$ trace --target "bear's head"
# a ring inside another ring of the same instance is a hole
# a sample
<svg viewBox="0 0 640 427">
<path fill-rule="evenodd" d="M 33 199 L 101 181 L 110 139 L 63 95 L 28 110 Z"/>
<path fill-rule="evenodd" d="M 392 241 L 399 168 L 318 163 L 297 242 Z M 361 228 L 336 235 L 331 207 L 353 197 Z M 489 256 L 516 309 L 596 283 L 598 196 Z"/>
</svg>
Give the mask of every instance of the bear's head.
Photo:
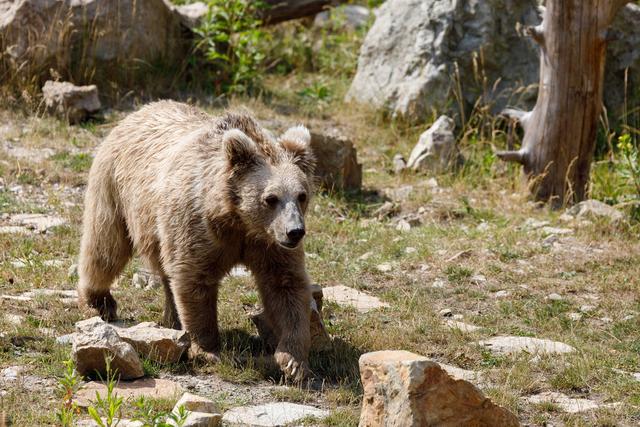
<svg viewBox="0 0 640 427">
<path fill-rule="evenodd" d="M 223 136 L 223 145 L 228 164 L 233 174 L 233 182 L 231 190 L 234 196 L 235 211 L 241 219 L 251 237 L 277 244 L 282 247 L 292 249 L 297 248 L 306 232 L 304 218 L 313 189 L 313 177 L 315 166 L 315 159 L 310 147 L 311 137 L 307 128 L 303 126 L 289 128 L 277 141 L 269 138 L 259 144 L 241 130 L 233 129 L 226 131 Z"/>
</svg>

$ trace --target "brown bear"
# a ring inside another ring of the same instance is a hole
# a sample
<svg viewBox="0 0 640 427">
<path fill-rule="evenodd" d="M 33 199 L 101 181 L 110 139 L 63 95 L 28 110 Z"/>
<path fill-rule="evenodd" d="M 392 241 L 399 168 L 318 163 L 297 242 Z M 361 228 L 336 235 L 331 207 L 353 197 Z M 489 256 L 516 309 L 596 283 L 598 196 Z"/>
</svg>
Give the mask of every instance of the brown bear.
<svg viewBox="0 0 640 427">
<path fill-rule="evenodd" d="M 305 233 L 304 217 L 313 188 L 312 181 L 315 162 L 310 147 L 310 133 L 304 126 L 292 127 L 276 140 L 248 114 L 228 112 L 220 117 L 213 117 L 188 105 L 169 101 L 151 103 L 125 118 L 100 145 L 90 171 L 86 195 L 79 263 L 79 292 L 82 306 L 95 307 L 106 321 L 116 318 L 116 303 L 110 292 L 111 285 L 135 251 L 147 266 L 162 277 L 166 297 L 164 325 L 187 330 L 193 339 L 189 355 L 215 360 L 219 345 L 217 318 L 217 298 L 219 281 L 238 263 L 246 265 L 253 274 L 271 327 L 277 336 L 276 360 L 286 376 L 299 381 L 308 373 L 308 354 L 310 343 L 310 281 L 305 269 L 304 252 L 301 242 Z"/>
</svg>

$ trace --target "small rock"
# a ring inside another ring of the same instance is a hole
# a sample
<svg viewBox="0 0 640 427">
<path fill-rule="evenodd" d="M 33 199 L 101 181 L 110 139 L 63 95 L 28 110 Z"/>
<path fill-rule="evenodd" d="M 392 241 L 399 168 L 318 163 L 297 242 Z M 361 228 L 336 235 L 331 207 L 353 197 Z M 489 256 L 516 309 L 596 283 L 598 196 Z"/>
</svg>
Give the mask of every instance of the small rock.
<svg viewBox="0 0 640 427">
<path fill-rule="evenodd" d="M 502 290 L 494 293 L 494 298 L 499 299 L 505 298 L 509 297 L 510 293 L 508 292 L 510 291 Z"/>
<path fill-rule="evenodd" d="M 16 381 L 20 377 L 24 375 L 27 370 L 26 366 L 13 365 L 15 366 L 10 366 L 1 370 L 0 373 L 0 378 L 4 381 L 11 382 Z"/>
<path fill-rule="evenodd" d="M 393 269 L 392 265 L 388 263 L 384 263 L 376 266 L 376 269 L 381 272 L 387 273 L 392 271 Z"/>
<path fill-rule="evenodd" d="M 564 298 L 560 295 L 556 293 L 552 293 L 547 296 L 547 300 L 552 301 L 556 301 L 556 302 L 564 300 L 562 299 Z"/>
<path fill-rule="evenodd" d="M 16 269 L 21 269 L 27 267 L 27 263 L 21 260 L 13 260 L 15 261 L 11 261 L 11 266 Z"/>
<path fill-rule="evenodd" d="M 179 15 L 184 26 L 192 30 L 199 26 L 202 19 L 208 12 L 208 7 L 204 2 L 197 1 L 197 2 L 175 6 L 175 10 Z"/>
<path fill-rule="evenodd" d="M 486 347 L 494 353 L 501 354 L 514 354 L 522 352 L 527 352 L 533 354 L 560 354 L 573 352 L 576 350 L 572 346 L 559 342 L 544 339 L 540 339 L 528 337 L 510 336 L 499 336 L 490 339 L 478 342 L 480 346 Z"/>
<path fill-rule="evenodd" d="M 329 412 L 311 406 L 285 402 L 279 402 L 254 406 L 240 407 L 233 408 L 225 412 L 222 420 L 226 424 L 232 425 L 272 427 L 292 424 L 298 422 L 304 418 L 313 417 L 320 419 L 327 417 Z"/>
<path fill-rule="evenodd" d="M 365 354 L 360 357 L 359 364 L 364 393 L 359 426 L 375 427 L 382 426 L 425 426 L 429 425 L 450 426 L 472 425 L 477 426 L 510 427 L 519 425 L 517 418 L 507 410 L 496 405 L 483 395 L 473 384 L 461 379 L 454 379 L 437 363 L 419 355 L 404 351 L 381 351 Z"/>
<path fill-rule="evenodd" d="M 0 229 L 0 234 L 27 234 L 30 232 L 27 228 L 20 226 L 1 226 Z"/>
<path fill-rule="evenodd" d="M 22 302 L 28 302 L 32 301 L 32 298 L 25 296 L 4 295 L 0 295 L 0 299 L 10 300 Z"/>
<path fill-rule="evenodd" d="M 58 268 L 64 266 L 64 261 L 60 260 L 45 260 L 43 263 L 44 266 Z"/>
<path fill-rule="evenodd" d="M 439 315 L 443 317 L 452 317 L 453 315 L 453 313 L 451 309 L 443 309 L 439 311 Z"/>
<path fill-rule="evenodd" d="M 68 82 L 62 82 L 46 81 L 42 89 L 44 102 L 50 113 L 55 114 L 67 120 L 71 123 L 77 123 L 84 120 L 101 108 L 101 106 L 98 96 L 98 90 L 96 85 L 82 86 L 76 86 Z"/>
<path fill-rule="evenodd" d="M 482 232 L 488 231 L 490 228 L 490 224 L 484 221 L 481 222 L 481 223 L 476 226 L 476 230 Z"/>
<path fill-rule="evenodd" d="M 206 413 L 211 414 L 219 412 L 219 409 L 215 403 L 215 402 L 209 399 L 186 392 L 180 399 L 176 404 L 174 410 L 182 406 L 189 411 Z"/>
<path fill-rule="evenodd" d="M 50 297 L 69 298 L 78 298 L 77 290 L 73 289 L 45 289 L 36 289 L 23 293 L 22 296 L 32 298 Z"/>
<path fill-rule="evenodd" d="M 617 223 L 623 221 L 625 217 L 623 213 L 615 208 L 597 200 L 585 200 L 568 209 L 566 214 L 577 219 L 584 219 L 591 220 L 604 219 L 613 223 Z"/>
<path fill-rule="evenodd" d="M 378 220 L 382 220 L 393 215 L 399 211 L 397 205 L 392 202 L 386 202 L 372 213 Z"/>
<path fill-rule="evenodd" d="M 563 412 L 570 413 L 579 413 L 594 410 L 603 407 L 610 407 L 613 405 L 603 405 L 591 400 L 579 398 L 571 398 L 561 393 L 555 392 L 545 392 L 530 396 L 524 399 L 531 404 L 541 404 L 548 403 L 558 406 Z"/>
<path fill-rule="evenodd" d="M 176 399 L 183 394 L 183 389 L 178 383 L 167 379 L 144 378 L 138 380 L 125 382 L 121 380 L 115 387 L 114 392 L 126 401 L 132 401 L 142 396 L 149 399 L 159 399 L 172 400 Z M 87 407 L 95 402 L 96 391 L 104 398 L 107 394 L 106 383 L 95 381 L 91 381 L 83 386 L 76 394 L 74 401 L 79 407 Z"/>
<path fill-rule="evenodd" d="M 397 224 L 396 226 L 396 230 L 401 231 L 410 231 L 411 229 L 411 224 L 407 221 L 403 219 L 400 219 Z"/>
<path fill-rule="evenodd" d="M 106 374 L 105 357 L 112 357 L 111 367 L 123 380 L 139 378 L 144 376 L 143 366 L 133 346 L 121 339 L 115 329 L 109 324 L 97 324 L 90 332 L 79 333 L 74 336 L 72 348 L 72 355 L 78 371 L 81 375 L 93 375 L 97 372 L 104 378 Z"/>
<path fill-rule="evenodd" d="M 406 255 L 417 253 L 417 249 L 413 247 L 406 247 L 404 251 Z"/>
<path fill-rule="evenodd" d="M 470 278 L 470 282 L 476 285 L 480 285 L 479 286 L 483 285 L 487 283 L 487 280 L 485 276 L 480 274 L 478 275 L 474 275 Z"/>
<path fill-rule="evenodd" d="M 222 415 L 217 413 L 190 412 L 181 427 L 216 427 L 220 425 L 222 420 Z M 172 422 L 169 422 L 168 425 L 176 425 Z"/>
<path fill-rule="evenodd" d="M 551 247 L 556 243 L 560 240 L 559 239 L 557 235 L 553 234 L 544 239 L 542 243 L 543 247 Z"/>
<path fill-rule="evenodd" d="M 432 288 L 441 289 L 442 289 L 447 287 L 447 282 L 446 280 L 441 278 L 437 278 L 432 284 Z"/>
<path fill-rule="evenodd" d="M 68 277 L 71 278 L 77 278 L 78 276 L 78 264 L 73 263 L 69 268 L 67 272 Z"/>
<path fill-rule="evenodd" d="M 568 318 L 573 321 L 579 321 L 583 318 L 583 314 L 574 312 L 568 314 Z"/>
<path fill-rule="evenodd" d="M 159 289 L 162 284 L 162 279 L 157 275 L 148 270 L 144 269 L 139 269 L 132 277 L 132 286 L 138 289 L 152 290 Z"/>
<path fill-rule="evenodd" d="M 341 285 L 325 288 L 323 290 L 325 298 L 340 305 L 354 307 L 358 312 L 365 313 L 375 309 L 390 307 L 388 303 L 382 301 L 376 297 L 364 293 L 352 288 Z"/>
<path fill-rule="evenodd" d="M 552 227 L 546 226 L 548 227 L 543 227 L 541 230 L 544 235 L 568 235 L 573 233 L 573 229 Z"/>
<path fill-rule="evenodd" d="M 414 189 L 412 185 L 406 185 L 396 188 L 388 188 L 383 190 L 383 193 L 388 197 L 394 202 L 399 203 L 397 202 L 402 202 L 408 200 Z"/>
<path fill-rule="evenodd" d="M 608 324 L 613 323 L 613 319 L 609 317 L 603 317 L 599 319 L 603 324 Z"/>
<path fill-rule="evenodd" d="M 407 166 L 406 162 L 404 158 L 401 154 L 396 154 L 393 159 L 393 169 L 395 174 L 399 174 L 407 168 Z"/>
<path fill-rule="evenodd" d="M 586 314 L 591 313 L 597 310 L 597 307 L 592 305 L 581 305 L 579 309 L 581 312 Z"/>
<path fill-rule="evenodd" d="M 244 266 L 240 265 L 233 267 L 229 274 L 232 277 L 249 277 L 251 276 L 251 272 Z"/>
<path fill-rule="evenodd" d="M 422 134 L 417 144 L 412 151 L 406 166 L 415 171 L 438 173 L 448 170 L 462 163 L 462 158 L 456 146 L 456 141 L 453 132 L 455 125 L 454 121 L 450 118 L 443 115 L 438 118 L 429 129 Z"/>
<path fill-rule="evenodd" d="M 458 330 L 465 333 L 470 333 L 475 332 L 481 329 L 481 327 L 453 320 L 448 320 L 444 323 L 448 328 L 454 330 Z"/>
<path fill-rule="evenodd" d="M 66 220 L 60 217 L 42 214 L 17 214 L 11 216 L 10 220 L 13 224 L 31 229 L 40 233 L 45 233 L 51 228 L 67 224 Z"/>
<path fill-rule="evenodd" d="M 21 325 L 24 319 L 24 317 L 17 314 L 6 313 L 3 317 L 8 322 L 12 324 L 17 326 Z"/>
<path fill-rule="evenodd" d="M 375 254 L 372 252 L 367 252 L 365 253 L 359 257 L 358 258 L 359 261 L 365 261 L 372 257 Z"/>
<path fill-rule="evenodd" d="M 73 343 L 73 338 L 74 340 L 75 333 L 71 333 L 69 334 L 63 335 L 56 338 L 56 343 L 62 345 L 69 345 Z"/>
<path fill-rule="evenodd" d="M 522 228 L 525 229 L 530 230 L 534 230 L 542 228 L 551 224 L 550 223 L 549 221 L 542 220 L 538 220 L 534 218 L 529 218 L 523 223 Z"/>
</svg>

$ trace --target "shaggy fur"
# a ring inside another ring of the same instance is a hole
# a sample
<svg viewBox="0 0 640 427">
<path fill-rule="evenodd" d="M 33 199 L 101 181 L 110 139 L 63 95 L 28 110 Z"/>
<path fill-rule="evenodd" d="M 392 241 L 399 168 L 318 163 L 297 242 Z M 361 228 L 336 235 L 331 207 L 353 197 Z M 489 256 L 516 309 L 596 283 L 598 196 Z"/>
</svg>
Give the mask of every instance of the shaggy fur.
<svg viewBox="0 0 640 427">
<path fill-rule="evenodd" d="M 291 128 L 276 141 L 247 114 L 230 113 L 215 118 L 184 104 L 165 101 L 151 104 L 125 118 L 110 134 L 99 148 L 91 169 L 87 188 L 79 265 L 79 293 L 83 304 L 98 309 L 103 318 L 110 320 L 116 318 L 116 304 L 109 289 L 135 250 L 147 266 L 162 276 L 166 297 L 164 324 L 187 330 L 193 338 L 191 355 L 202 355 L 214 361 L 219 347 L 217 316 L 218 284 L 234 265 L 242 263 L 252 271 L 268 318 L 279 339 L 275 357 L 286 375 L 300 380 L 308 371 L 310 283 L 304 264 L 304 251 L 298 237 L 289 240 L 292 228 L 304 230 L 304 215 L 312 189 L 311 181 L 314 165 L 309 133 L 305 127 Z"/>
</svg>

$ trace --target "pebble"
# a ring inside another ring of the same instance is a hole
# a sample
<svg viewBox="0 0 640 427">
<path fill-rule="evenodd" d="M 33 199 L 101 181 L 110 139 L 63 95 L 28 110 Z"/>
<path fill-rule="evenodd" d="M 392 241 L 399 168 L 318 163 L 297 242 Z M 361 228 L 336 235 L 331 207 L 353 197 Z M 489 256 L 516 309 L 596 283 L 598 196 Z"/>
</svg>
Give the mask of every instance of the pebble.
<svg viewBox="0 0 640 427">
<path fill-rule="evenodd" d="M 562 301 L 563 299 L 564 298 L 560 295 L 556 293 L 552 293 L 547 296 L 547 298 L 548 300 L 553 301 Z"/>
<path fill-rule="evenodd" d="M 384 263 L 376 266 L 376 269 L 381 272 L 387 273 L 392 271 L 393 269 L 392 265 L 388 263 Z"/>
<path fill-rule="evenodd" d="M 443 317 L 452 317 L 453 315 L 453 314 L 452 310 L 447 308 L 448 309 L 443 309 L 439 311 L 439 315 Z"/>
<path fill-rule="evenodd" d="M 494 298 L 500 299 L 508 297 L 510 295 L 509 291 L 503 290 L 502 290 L 494 293 Z"/>
</svg>

